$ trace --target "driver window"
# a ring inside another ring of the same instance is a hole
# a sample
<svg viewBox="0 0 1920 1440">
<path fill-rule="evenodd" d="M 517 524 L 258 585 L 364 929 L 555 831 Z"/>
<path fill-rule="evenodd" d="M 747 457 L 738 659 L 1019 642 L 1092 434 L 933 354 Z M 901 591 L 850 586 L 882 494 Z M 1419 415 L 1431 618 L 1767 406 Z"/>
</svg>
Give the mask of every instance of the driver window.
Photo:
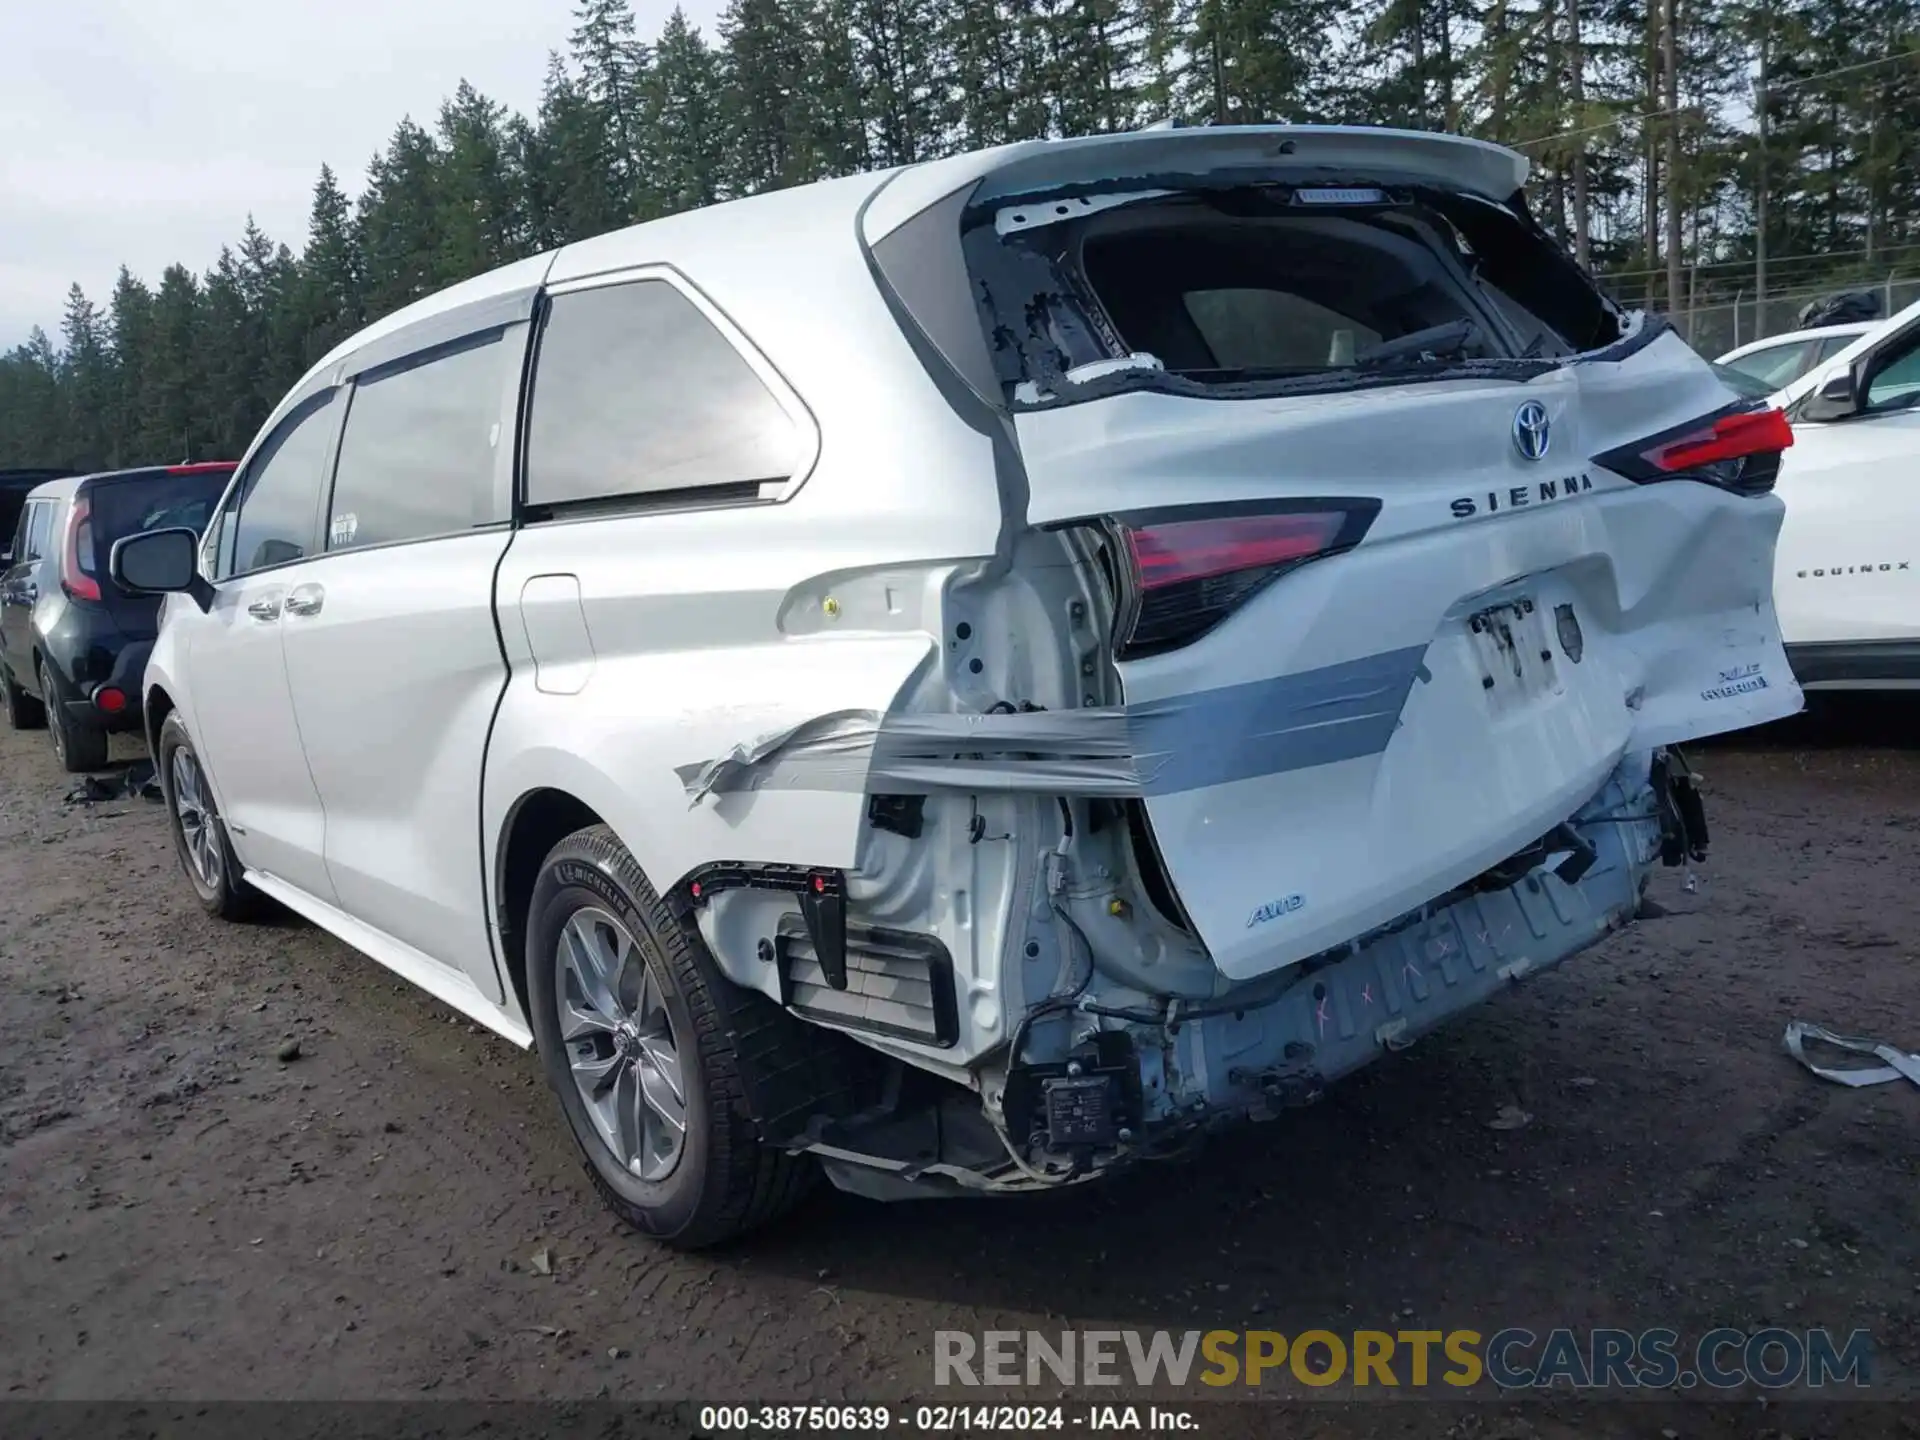
<svg viewBox="0 0 1920 1440">
<path fill-rule="evenodd" d="M 1870 411 L 1906 408 L 1920 400 L 1920 339 L 1909 343 L 1909 348 L 1872 375 L 1864 401 L 1863 410 Z"/>
<path fill-rule="evenodd" d="M 56 506 L 48 501 L 39 501 L 28 507 L 29 520 L 25 528 L 25 544 L 24 553 L 16 556 L 17 559 L 38 560 L 49 554 L 53 514 Z"/>
<path fill-rule="evenodd" d="M 16 533 L 11 544 L 11 555 L 14 563 L 21 563 L 34 558 L 30 553 L 29 538 L 35 512 L 38 508 L 36 503 L 28 503 L 22 507 L 17 524 Z"/>
<path fill-rule="evenodd" d="M 223 580 L 307 557 L 313 545 L 320 497 L 327 480 L 326 467 L 332 451 L 338 413 L 333 408 L 334 392 L 330 391 L 301 405 L 258 452 L 209 532 L 214 536 L 214 579 Z"/>
</svg>

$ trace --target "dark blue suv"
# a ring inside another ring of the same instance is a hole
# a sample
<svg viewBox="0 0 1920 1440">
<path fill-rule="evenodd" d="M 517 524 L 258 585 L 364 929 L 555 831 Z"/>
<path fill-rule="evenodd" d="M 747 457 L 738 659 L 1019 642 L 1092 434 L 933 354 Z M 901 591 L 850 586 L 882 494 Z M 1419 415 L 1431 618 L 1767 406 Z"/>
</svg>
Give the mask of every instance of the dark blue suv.
<svg viewBox="0 0 1920 1440">
<path fill-rule="evenodd" d="M 179 526 L 202 531 L 235 467 L 230 461 L 127 470 L 55 480 L 30 490 L 19 516 L 8 557 L 0 574 L 0 693 L 12 729 L 49 727 L 57 756 L 69 771 L 86 771 L 106 765 L 110 732 L 139 728 L 142 676 L 157 632 L 161 597 L 122 590 L 109 576 L 107 562 L 114 541 L 149 530 Z"/>
</svg>

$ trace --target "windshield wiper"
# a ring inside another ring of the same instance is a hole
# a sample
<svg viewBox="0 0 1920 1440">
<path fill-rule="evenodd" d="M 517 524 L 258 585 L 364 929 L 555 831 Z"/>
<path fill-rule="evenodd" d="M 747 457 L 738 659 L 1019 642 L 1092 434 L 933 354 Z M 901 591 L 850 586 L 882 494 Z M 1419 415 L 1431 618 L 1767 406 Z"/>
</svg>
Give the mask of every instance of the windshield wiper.
<svg viewBox="0 0 1920 1440">
<path fill-rule="evenodd" d="M 1479 327 L 1470 319 L 1462 319 L 1420 330 L 1377 344 L 1358 354 L 1353 361 L 1356 368 L 1369 369 L 1402 362 L 1420 364 L 1465 358 L 1465 352 L 1480 345 L 1483 337 Z"/>
<path fill-rule="evenodd" d="M 1226 379 L 1251 382 L 1297 378 L 1330 373 L 1323 367 L 1288 365 L 1258 366 L 1246 366 L 1178 367 L 1169 372 L 1190 378 Z"/>
</svg>

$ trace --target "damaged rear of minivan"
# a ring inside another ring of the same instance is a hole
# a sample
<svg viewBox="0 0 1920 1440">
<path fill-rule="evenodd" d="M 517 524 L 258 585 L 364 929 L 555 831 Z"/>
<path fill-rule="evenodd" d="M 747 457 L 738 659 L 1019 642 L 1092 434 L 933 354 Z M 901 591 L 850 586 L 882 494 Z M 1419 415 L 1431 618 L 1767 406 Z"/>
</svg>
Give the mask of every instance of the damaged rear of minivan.
<svg viewBox="0 0 1920 1440">
<path fill-rule="evenodd" d="M 787 1010 L 863 1044 L 877 1067 L 865 1097 L 789 1135 L 843 1187 L 878 1196 L 1022 1190 L 1071 1183 L 1187 1148 L 1200 1131 L 1314 1100 L 1328 1082 L 1634 921 L 1652 868 L 1705 858 L 1702 800 L 1678 744 L 1798 711 L 1770 599 L 1785 419 L 1738 397 L 1662 321 L 1618 310 L 1527 212 L 1521 156 L 1459 138 L 1351 128 L 1174 130 L 1018 147 L 897 171 L 861 209 L 860 239 L 890 310 L 956 411 L 992 443 L 1002 514 L 997 553 L 935 606 L 941 664 L 918 671 L 887 708 L 838 711 L 679 772 L 696 805 L 755 790 L 857 787 L 869 800 L 856 863 L 845 870 L 696 876 L 687 903 L 722 964 L 759 940 Z"/>
</svg>

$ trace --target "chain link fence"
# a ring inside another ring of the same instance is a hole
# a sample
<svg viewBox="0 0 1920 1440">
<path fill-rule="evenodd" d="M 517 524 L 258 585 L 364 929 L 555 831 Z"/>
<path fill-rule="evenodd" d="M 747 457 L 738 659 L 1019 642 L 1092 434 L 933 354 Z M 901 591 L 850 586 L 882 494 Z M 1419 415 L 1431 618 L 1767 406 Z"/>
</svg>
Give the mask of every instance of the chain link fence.
<svg viewBox="0 0 1920 1440">
<path fill-rule="evenodd" d="M 1810 302 L 1849 292 L 1870 291 L 1881 298 L 1881 316 L 1890 316 L 1920 299 L 1920 273 L 1909 270 L 1872 279 L 1836 280 L 1813 286 L 1785 285 L 1771 290 L 1763 303 L 1751 289 L 1734 288 L 1729 294 L 1723 281 L 1716 281 L 1708 294 L 1704 285 L 1695 285 L 1696 303 L 1672 317 L 1677 328 L 1701 354 L 1712 359 L 1738 346 L 1795 330 L 1800 311 Z M 1613 282 L 1601 277 L 1618 300 L 1630 308 L 1645 308 L 1666 314 L 1664 284 L 1648 285 L 1641 277 Z"/>
</svg>

